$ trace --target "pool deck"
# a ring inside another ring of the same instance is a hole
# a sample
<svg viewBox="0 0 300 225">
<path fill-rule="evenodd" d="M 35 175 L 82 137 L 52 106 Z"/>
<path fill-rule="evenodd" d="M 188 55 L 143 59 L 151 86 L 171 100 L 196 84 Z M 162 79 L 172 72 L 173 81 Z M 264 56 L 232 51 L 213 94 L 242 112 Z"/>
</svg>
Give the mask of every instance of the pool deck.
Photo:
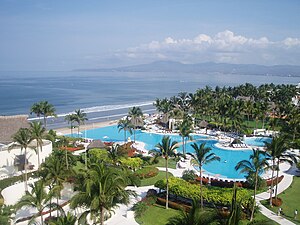
<svg viewBox="0 0 300 225">
<path fill-rule="evenodd" d="M 118 208 L 116 208 L 113 216 L 104 223 L 107 225 L 127 224 L 138 225 L 134 219 L 134 213 L 132 210 L 132 205 L 145 196 L 145 194 L 149 188 L 154 188 L 154 186 L 148 186 L 146 187 L 127 187 L 131 190 L 135 190 L 138 196 L 137 198 L 132 198 L 130 204 L 127 206 L 120 204 Z M 272 220 L 278 223 L 284 225 L 293 225 L 294 223 L 280 216 L 263 206 L 260 201 L 264 200 L 269 199 L 269 192 L 264 192 L 256 195 L 256 200 L 257 204 L 260 208 L 261 213 Z M 279 175 L 284 175 L 283 179 L 278 185 L 278 194 L 281 193 L 289 187 L 292 183 L 293 177 L 296 173 L 294 169 L 287 164 L 280 164 L 280 171 Z M 109 121 L 105 122 L 83 125 L 81 126 L 81 130 L 93 129 L 107 126 L 116 125 L 118 121 Z M 183 172 L 187 169 L 190 169 L 196 171 L 189 161 L 186 164 L 186 168 L 181 168 L 173 169 L 169 168 L 168 171 L 176 177 L 181 177 Z M 225 146 L 221 143 L 217 143 L 215 146 L 227 150 L 251 150 L 251 146 L 248 146 L 248 148 L 234 148 L 227 146 Z M 219 140 L 220 142 L 229 140 L 223 140 L 216 136 L 200 132 L 202 133 L 195 133 L 195 135 L 204 135 L 209 137 L 213 139 Z M 145 149 L 145 145 L 141 142 L 137 142 L 135 147 L 140 150 L 146 153 L 149 152 Z M 165 132 L 160 130 L 153 130 L 151 129 L 146 132 L 153 133 L 171 135 L 176 133 Z M 70 128 L 61 128 L 55 130 L 62 134 L 66 134 L 70 133 Z M 165 167 L 157 167 L 161 171 L 165 171 Z"/>
</svg>

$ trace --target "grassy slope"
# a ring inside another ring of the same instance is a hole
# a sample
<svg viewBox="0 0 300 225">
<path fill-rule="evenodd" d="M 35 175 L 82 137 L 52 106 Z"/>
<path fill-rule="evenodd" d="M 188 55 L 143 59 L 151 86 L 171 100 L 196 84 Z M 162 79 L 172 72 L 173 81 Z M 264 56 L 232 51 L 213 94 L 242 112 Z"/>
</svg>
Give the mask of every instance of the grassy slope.
<svg viewBox="0 0 300 225">
<path fill-rule="evenodd" d="M 159 171 L 158 175 L 154 177 L 143 179 L 141 181 L 141 186 L 155 185 L 153 184 L 157 183 L 155 182 L 162 179 L 166 179 L 165 178 L 166 173 L 163 171 Z M 169 177 L 173 176 L 170 172 L 169 174 Z"/>
<path fill-rule="evenodd" d="M 283 203 L 281 207 L 286 218 L 297 224 L 300 224 L 300 214 L 299 216 L 300 208 L 300 177 L 294 177 L 292 185 L 285 191 L 278 196 L 283 200 Z M 270 208 L 268 204 L 268 201 L 264 201 L 263 204 L 270 209 L 276 213 L 277 213 L 278 209 L 278 207 L 274 207 Z M 294 210 L 297 209 L 298 211 L 298 217 L 296 220 L 292 219 L 294 218 Z"/>
<path fill-rule="evenodd" d="M 179 215 L 180 211 L 169 208 L 167 211 L 164 207 L 165 206 L 156 205 L 152 205 L 154 206 L 149 206 L 149 207 L 141 218 L 135 218 L 136 220 L 139 224 L 148 225 L 165 225 L 167 222 L 169 218 Z M 270 220 L 268 218 L 264 216 L 260 213 L 258 213 L 255 218 L 256 221 L 266 220 Z M 245 221 L 242 221 L 241 225 L 246 225 L 250 222 L 247 220 L 243 220 Z M 268 225 L 277 225 L 277 223 L 272 221 L 269 221 Z"/>
<path fill-rule="evenodd" d="M 136 220 L 139 224 L 148 225 L 164 225 L 167 223 L 168 219 L 175 216 L 179 214 L 179 212 L 180 211 L 169 208 L 167 211 L 163 206 L 157 205 L 153 205 L 155 206 L 149 206 L 149 208 L 145 211 L 144 215 L 140 218 L 136 218 Z"/>
<path fill-rule="evenodd" d="M 159 162 L 156 164 L 151 165 L 149 166 L 156 167 L 165 167 L 165 159 L 161 157 L 157 158 L 159 159 Z M 168 168 L 175 169 L 176 169 L 176 163 L 175 159 L 172 159 L 172 158 L 168 160 Z"/>
</svg>

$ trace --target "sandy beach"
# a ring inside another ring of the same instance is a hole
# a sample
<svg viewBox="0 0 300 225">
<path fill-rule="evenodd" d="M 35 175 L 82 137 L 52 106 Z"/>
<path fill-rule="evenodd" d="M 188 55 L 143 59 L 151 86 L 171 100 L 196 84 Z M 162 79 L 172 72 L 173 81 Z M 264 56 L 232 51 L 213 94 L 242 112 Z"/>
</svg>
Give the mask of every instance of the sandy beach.
<svg viewBox="0 0 300 225">
<path fill-rule="evenodd" d="M 85 124 L 80 126 L 80 130 L 81 132 L 85 130 L 88 130 L 103 127 L 114 125 L 116 125 L 118 122 L 118 120 L 111 120 L 113 121 L 108 121 L 93 123 Z M 63 127 L 65 128 L 61 128 L 53 129 L 58 133 L 60 133 L 64 135 L 66 134 L 70 134 L 71 132 L 70 127 Z M 73 131 L 75 133 L 77 132 L 77 128 L 74 128 Z"/>
</svg>

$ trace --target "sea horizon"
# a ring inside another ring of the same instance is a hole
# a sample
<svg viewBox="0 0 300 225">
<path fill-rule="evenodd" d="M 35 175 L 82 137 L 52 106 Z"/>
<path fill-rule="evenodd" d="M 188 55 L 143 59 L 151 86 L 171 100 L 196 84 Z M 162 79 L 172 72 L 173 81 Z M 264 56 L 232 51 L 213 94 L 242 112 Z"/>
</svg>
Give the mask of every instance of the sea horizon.
<svg viewBox="0 0 300 225">
<path fill-rule="evenodd" d="M 232 74 L 210 73 L 180 73 L 148 72 L 81 72 L 67 71 L 59 72 L 47 71 L 41 72 L 17 71 L 0 71 L 0 115 L 13 115 L 24 114 L 29 116 L 29 120 L 33 120 L 37 119 L 34 115 L 30 115 L 30 109 L 33 104 L 40 101 L 45 100 L 54 105 L 56 109 L 57 118 L 48 118 L 50 128 L 64 127 L 68 125 L 64 120 L 64 116 L 73 112 L 77 109 L 81 109 L 86 112 L 89 120 L 87 123 L 111 120 L 120 118 L 126 115 L 130 107 L 137 106 L 141 107 L 144 113 L 152 113 L 156 110 L 153 104 L 156 98 L 170 97 L 176 95 L 180 92 L 194 92 L 198 89 L 207 86 L 215 87 L 216 86 L 235 86 L 246 83 L 250 83 L 256 86 L 266 83 L 283 84 L 296 84 L 300 82 L 300 77 L 294 77 L 270 76 L 254 75 Z"/>
</svg>

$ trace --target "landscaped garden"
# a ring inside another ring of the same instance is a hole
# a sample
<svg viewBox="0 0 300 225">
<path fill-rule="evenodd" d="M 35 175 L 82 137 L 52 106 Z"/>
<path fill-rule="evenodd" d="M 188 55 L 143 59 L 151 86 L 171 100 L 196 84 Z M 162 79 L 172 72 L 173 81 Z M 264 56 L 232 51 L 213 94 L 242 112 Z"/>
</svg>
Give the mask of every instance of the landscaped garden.
<svg viewBox="0 0 300 225">
<path fill-rule="evenodd" d="M 91 215 L 92 222 L 103 224 L 109 212 L 118 204 L 127 204 L 134 193 L 130 190 L 130 186 L 143 186 L 154 185 L 162 191 L 158 193 L 154 190 L 149 191 L 147 198 L 136 204 L 134 208 L 137 221 L 143 224 L 177 224 L 184 225 L 185 218 L 189 218 L 195 222 L 189 224 L 198 225 L 199 221 L 207 221 L 232 225 L 240 223 L 245 224 L 275 224 L 260 214 L 255 206 L 255 196 L 269 184 L 272 190 L 278 183 L 265 181 L 259 176 L 269 168 L 277 181 L 278 177 L 277 169 L 280 162 L 297 162 L 296 157 L 286 150 L 290 148 L 299 148 L 300 132 L 299 108 L 291 104 L 291 99 L 297 92 L 295 86 L 285 85 L 263 85 L 259 87 L 247 84 L 232 88 L 226 87 L 212 89 L 208 87 L 198 90 L 194 93 L 181 93 L 168 99 L 157 99 L 155 103 L 157 111 L 161 113 L 156 120 L 155 124 L 168 133 L 168 118 L 174 118 L 177 122 L 175 128 L 182 140 L 182 153 L 177 155 L 179 144 L 166 135 L 156 143 L 156 149 L 152 156 L 143 156 L 134 146 L 136 128 L 140 129 L 143 115 L 140 108 L 136 107 L 131 108 L 127 117 L 120 120 L 117 126 L 120 132 L 124 133 L 124 144 L 114 144 L 101 148 L 92 148 L 77 157 L 65 147 L 77 148 L 76 143 L 78 139 L 57 136 L 52 130 L 47 133 L 42 128 L 38 137 L 32 130 L 21 128 L 13 138 L 25 150 L 32 139 L 41 140 L 45 137 L 53 142 L 53 152 L 39 167 L 38 176 L 40 180 L 33 185 L 33 189 L 20 199 L 16 205 L 16 210 L 28 205 L 34 206 L 38 211 L 32 218 L 44 220 L 45 209 L 51 203 L 52 211 L 60 207 L 53 203 L 59 201 L 64 182 L 71 182 L 74 188 L 75 194 L 66 204 L 70 203 L 70 208 L 74 209 L 84 206 L 85 211 L 80 218 L 62 212 L 54 221 L 66 220 L 70 217 L 73 225 L 77 219 L 82 223 L 87 223 L 87 215 Z M 241 160 L 235 167 L 236 171 L 246 174 L 246 182 L 228 182 L 203 178 L 203 166 L 213 161 L 220 161 L 220 157 L 212 152 L 205 142 L 200 143 L 192 141 L 192 152 L 186 152 L 186 146 L 194 127 L 202 128 L 199 123 L 205 119 L 207 124 L 204 128 L 209 129 L 221 130 L 237 137 L 252 133 L 254 128 L 266 128 L 274 130 L 278 133 L 266 147 L 266 151 L 254 149 L 249 158 Z M 283 202 L 282 209 L 288 219 L 292 220 L 293 214 L 299 201 L 297 197 L 300 184 L 297 177 L 291 187 L 279 196 Z M 188 171 L 182 178 L 173 177 L 171 173 L 160 171 L 155 167 L 171 168 L 175 170 L 178 157 L 184 157 L 189 154 L 195 167 L 197 167 L 200 177 Z M 76 123 L 78 136 L 81 126 L 87 118 L 82 110 L 76 110 L 74 114 L 66 116 L 72 133 Z M 127 133 L 133 133 L 133 141 L 128 142 Z M 51 113 L 41 113 L 45 117 L 54 115 L 53 109 Z M 31 126 L 43 127 L 41 123 L 32 123 Z M 38 114 L 41 110 L 34 110 L 37 105 L 31 111 Z M 52 191 L 46 194 L 45 187 Z M 274 164 L 270 168 L 269 160 Z M 10 186 L 14 181 L 8 181 Z M 276 206 L 271 209 L 277 211 Z M 30 197 L 31 202 L 26 201 Z M 299 219 L 294 222 L 299 223 Z"/>
<path fill-rule="evenodd" d="M 284 201 L 281 206 L 278 206 L 282 208 L 282 216 L 295 223 L 296 224 L 300 224 L 300 216 L 299 214 L 295 220 L 294 217 L 294 213 L 297 208 L 298 212 L 300 209 L 300 196 L 299 192 L 300 188 L 300 177 L 295 177 L 293 178 L 293 182 L 291 186 L 286 190 L 282 193 L 277 196 Z M 271 207 L 269 205 L 269 201 L 263 201 L 263 205 L 264 205 L 275 213 L 279 212 L 278 211 L 278 207 L 275 206 Z"/>
</svg>

